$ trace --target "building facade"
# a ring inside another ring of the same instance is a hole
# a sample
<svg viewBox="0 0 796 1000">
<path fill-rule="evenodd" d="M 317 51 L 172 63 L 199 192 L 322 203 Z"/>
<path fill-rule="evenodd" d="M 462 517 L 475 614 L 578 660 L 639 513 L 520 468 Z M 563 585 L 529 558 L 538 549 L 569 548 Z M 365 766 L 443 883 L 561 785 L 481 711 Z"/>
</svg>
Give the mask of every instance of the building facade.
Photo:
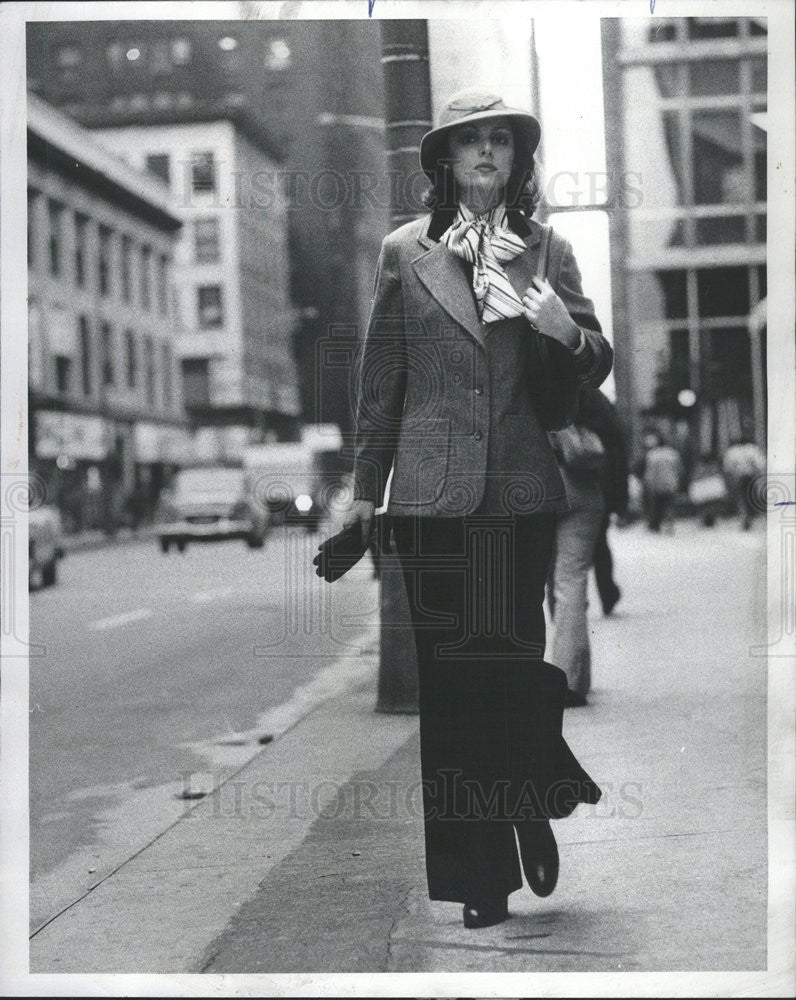
<svg viewBox="0 0 796 1000">
<path fill-rule="evenodd" d="M 223 338 L 218 328 L 203 332 L 198 316 L 218 309 L 219 296 L 211 289 L 202 292 L 204 307 L 200 309 L 196 287 L 187 293 L 184 351 L 187 401 L 192 413 L 207 421 L 237 419 L 235 408 L 263 405 L 266 429 L 288 438 L 297 412 L 307 421 L 350 425 L 350 358 L 336 349 L 340 330 L 346 343 L 366 322 L 380 241 L 387 230 L 389 195 L 384 148 L 383 94 L 378 23 L 366 20 L 272 21 L 255 18 L 236 21 L 53 22 L 28 25 L 28 85 L 114 144 L 114 148 L 162 173 L 169 157 L 173 190 L 188 180 L 185 235 L 179 258 L 190 284 L 218 285 L 225 267 L 230 288 L 220 291 L 224 316 L 245 330 L 260 320 L 261 330 L 242 342 L 250 356 L 264 337 L 267 349 L 259 373 L 244 366 L 236 382 L 244 388 L 233 400 L 231 366 L 243 356 L 236 334 L 225 360 L 212 353 Z M 215 193 L 193 190 L 186 169 L 194 154 L 205 154 L 204 171 L 209 171 L 212 153 L 218 174 Z M 294 355 L 288 358 L 283 275 L 286 267 L 292 304 Z M 284 224 L 280 216 L 283 193 L 289 213 L 287 245 L 279 246 Z M 221 239 L 221 261 L 208 260 L 217 228 Z M 241 211 L 231 213 L 226 191 Z M 239 261 L 237 272 L 230 271 L 232 257 Z"/>
<path fill-rule="evenodd" d="M 32 470 L 45 478 L 49 494 L 62 510 L 67 529 L 106 527 L 148 516 L 167 475 L 190 456 L 176 349 L 178 315 L 175 308 L 173 269 L 180 224 L 164 185 L 116 159 L 73 122 L 31 94 L 28 105 L 28 293 L 30 453 Z"/>
<path fill-rule="evenodd" d="M 294 312 L 290 302 L 287 251 L 287 207 L 277 163 L 228 120 L 199 124 L 131 126 L 93 131 L 97 139 L 141 169 L 157 172 L 168 183 L 184 226 L 175 257 L 177 299 L 184 326 L 177 345 L 182 370 L 185 405 L 196 431 L 199 450 L 215 441 L 220 454 L 233 453 L 248 440 L 262 440 L 265 434 L 290 439 L 300 412 L 293 344 Z"/>
<path fill-rule="evenodd" d="M 659 18 L 652 19 L 604 19 L 602 29 L 608 166 L 615 191 L 610 218 L 617 406 L 631 432 L 636 455 L 645 430 L 655 427 L 676 440 L 694 463 L 715 461 L 734 438 L 745 436 L 765 444 L 765 327 L 753 319 L 766 295 L 766 166 L 767 34 L 765 18 Z"/>
</svg>

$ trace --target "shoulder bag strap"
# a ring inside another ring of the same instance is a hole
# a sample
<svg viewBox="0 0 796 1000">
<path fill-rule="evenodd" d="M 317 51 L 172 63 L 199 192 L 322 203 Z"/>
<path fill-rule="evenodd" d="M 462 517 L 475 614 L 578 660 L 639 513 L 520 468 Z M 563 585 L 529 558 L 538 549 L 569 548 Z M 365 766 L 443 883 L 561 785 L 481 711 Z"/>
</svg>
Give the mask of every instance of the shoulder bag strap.
<svg viewBox="0 0 796 1000">
<path fill-rule="evenodd" d="M 536 277 L 543 279 L 547 277 L 549 262 L 550 246 L 552 230 L 549 225 L 541 224 L 542 231 L 537 268 L 536 273 Z"/>
</svg>

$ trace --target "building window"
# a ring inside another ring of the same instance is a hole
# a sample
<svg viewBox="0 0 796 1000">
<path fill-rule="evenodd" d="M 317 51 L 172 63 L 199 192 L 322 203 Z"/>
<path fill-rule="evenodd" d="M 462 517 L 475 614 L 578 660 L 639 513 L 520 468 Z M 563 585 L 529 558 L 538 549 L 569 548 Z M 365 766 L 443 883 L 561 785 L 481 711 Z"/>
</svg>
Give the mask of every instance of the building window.
<svg viewBox="0 0 796 1000">
<path fill-rule="evenodd" d="M 692 63 L 688 65 L 689 83 L 689 90 L 692 96 L 708 96 L 731 95 L 739 94 L 741 89 L 740 80 L 740 62 L 736 59 L 712 59 Z"/>
<path fill-rule="evenodd" d="M 101 328 L 102 373 L 102 384 L 106 387 L 112 387 L 115 383 L 114 356 L 113 345 L 113 331 L 111 325 L 107 322 L 103 322 Z"/>
<path fill-rule="evenodd" d="M 146 48 L 141 42 L 117 42 L 109 45 L 106 49 L 106 58 L 111 68 L 118 72 L 130 68 L 144 68 L 146 60 Z"/>
<path fill-rule="evenodd" d="M 49 261 L 51 274 L 56 277 L 61 274 L 62 266 L 63 222 L 64 206 L 50 198 L 48 202 L 49 242 Z"/>
<path fill-rule="evenodd" d="M 214 191 L 216 187 L 215 165 L 213 151 L 209 152 L 194 152 L 191 157 L 192 187 L 195 192 Z"/>
<path fill-rule="evenodd" d="M 128 329 L 125 333 L 125 354 L 127 387 L 131 389 L 135 389 L 137 382 L 137 354 L 135 338 L 133 331 Z"/>
<path fill-rule="evenodd" d="M 172 66 L 170 46 L 168 42 L 160 41 L 154 43 L 151 48 L 150 57 L 150 68 L 155 73 L 170 73 Z"/>
<path fill-rule="evenodd" d="M 650 43 L 661 43 L 670 42 L 676 40 L 678 36 L 678 23 L 677 19 L 671 18 L 661 18 L 655 17 L 650 26 L 648 35 Z"/>
<path fill-rule="evenodd" d="M 170 158 L 168 154 L 150 154 L 146 156 L 146 169 L 151 173 L 158 177 L 168 184 L 170 183 Z"/>
<path fill-rule="evenodd" d="M 265 53 L 265 69 L 273 71 L 282 71 L 290 67 L 292 57 L 290 48 L 285 39 L 280 37 L 275 37 L 270 39 L 266 42 Z"/>
<path fill-rule="evenodd" d="M 36 215 L 39 202 L 39 192 L 31 188 L 27 188 L 27 259 L 29 267 L 35 267 L 38 259 L 37 244 L 37 220 Z"/>
<path fill-rule="evenodd" d="M 55 354 L 54 358 L 55 368 L 56 388 L 58 393 L 65 394 L 69 393 L 71 389 L 72 359 L 68 356 Z"/>
<path fill-rule="evenodd" d="M 198 321 L 201 328 L 212 328 L 221 326 L 223 322 L 222 291 L 220 285 L 204 285 L 197 288 Z"/>
<path fill-rule="evenodd" d="M 100 294 L 104 296 L 110 296 L 111 278 L 111 268 L 112 234 L 110 228 L 103 226 L 99 226 L 99 286 Z"/>
<path fill-rule="evenodd" d="M 161 346 L 162 387 L 164 405 L 169 408 L 172 404 L 173 400 L 172 358 L 170 344 L 165 342 Z"/>
<path fill-rule="evenodd" d="M 722 52 L 720 58 L 687 62 L 666 53 L 651 65 L 658 92 L 658 109 L 666 159 L 662 165 L 682 213 L 667 218 L 669 248 L 764 243 L 765 220 L 761 210 L 766 199 L 767 147 L 765 89 L 767 82 L 765 56 L 751 53 L 748 57 L 725 55 L 727 45 L 719 40 L 736 36 L 738 24 L 734 19 L 687 19 L 677 20 L 678 38 L 686 46 L 686 27 L 703 39 L 719 38 L 714 47 Z M 643 244 L 645 233 L 631 220 L 633 247 Z M 643 226 L 648 226 L 651 213 L 647 213 Z"/>
<path fill-rule="evenodd" d="M 75 218 L 75 246 L 74 250 L 75 278 L 76 284 L 80 287 L 85 287 L 86 283 L 87 252 L 88 244 L 88 229 L 89 221 L 88 217 L 80 213 L 76 213 Z"/>
<path fill-rule="evenodd" d="M 695 111 L 692 115 L 692 165 L 694 180 L 694 201 L 696 205 L 711 204 L 742 203 L 751 201 L 751 193 L 739 138 L 742 133 L 741 111 L 735 110 L 713 110 Z"/>
<path fill-rule="evenodd" d="M 696 269 L 698 315 L 702 318 L 729 317 L 746 317 L 751 309 L 749 280 L 747 267 L 721 267 L 700 269 Z"/>
<path fill-rule="evenodd" d="M 156 385 L 156 373 L 153 341 L 151 336 L 144 337 L 144 351 L 146 378 L 146 397 L 148 405 L 155 405 Z"/>
<path fill-rule="evenodd" d="M 214 217 L 195 219 L 193 227 L 194 231 L 194 258 L 196 263 L 213 263 L 219 261 L 219 219 Z"/>
<path fill-rule="evenodd" d="M 210 374 L 208 358 L 184 358 L 181 363 L 184 400 L 186 407 L 194 407 L 209 406 L 211 401 L 210 394 Z"/>
<path fill-rule="evenodd" d="M 688 31 L 688 37 L 693 40 L 702 39 L 716 39 L 737 37 L 738 33 L 738 19 L 728 18 L 690 17 L 686 19 Z"/>
<path fill-rule="evenodd" d="M 83 394 L 88 397 L 91 396 L 93 389 L 92 366 L 92 356 L 91 333 L 88 318 L 84 315 L 79 316 L 79 343 L 81 359 L 82 387 Z"/>
<path fill-rule="evenodd" d="M 123 235 L 121 239 L 121 283 L 122 297 L 125 302 L 130 302 L 132 295 L 132 241 L 129 236 Z"/>
<path fill-rule="evenodd" d="M 124 48 L 121 43 L 113 43 L 106 48 L 106 58 L 108 63 L 113 69 L 118 71 L 121 68 L 124 57 Z"/>
<path fill-rule="evenodd" d="M 186 38 L 174 38 L 171 43 L 171 58 L 174 65 L 186 65 L 191 61 L 192 53 L 192 48 L 190 40 Z"/>
<path fill-rule="evenodd" d="M 162 316 L 167 316 L 168 312 L 168 293 L 169 271 L 169 258 L 165 255 L 160 255 L 158 261 L 158 305 L 159 311 Z"/>
<path fill-rule="evenodd" d="M 140 291 L 140 298 L 142 307 L 146 309 L 151 309 L 151 276 L 152 254 L 151 248 L 147 247 L 142 247 L 141 254 Z"/>
<path fill-rule="evenodd" d="M 80 66 L 83 60 L 83 54 L 81 48 L 75 45 L 63 45 L 57 50 L 56 57 L 57 66 L 61 69 L 74 69 Z"/>
</svg>

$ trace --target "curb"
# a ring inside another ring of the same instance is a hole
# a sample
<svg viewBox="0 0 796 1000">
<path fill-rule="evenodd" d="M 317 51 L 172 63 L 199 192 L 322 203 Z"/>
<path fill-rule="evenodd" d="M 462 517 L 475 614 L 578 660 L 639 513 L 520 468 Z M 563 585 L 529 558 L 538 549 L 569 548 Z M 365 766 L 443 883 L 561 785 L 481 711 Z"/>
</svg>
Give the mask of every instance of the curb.
<svg viewBox="0 0 796 1000">
<path fill-rule="evenodd" d="M 137 542 L 152 541 L 157 538 L 157 532 L 152 526 L 136 531 L 129 529 L 122 529 L 110 536 L 101 531 L 80 533 L 73 535 L 64 535 L 61 541 L 61 548 L 65 554 L 76 552 L 90 551 Z"/>
</svg>

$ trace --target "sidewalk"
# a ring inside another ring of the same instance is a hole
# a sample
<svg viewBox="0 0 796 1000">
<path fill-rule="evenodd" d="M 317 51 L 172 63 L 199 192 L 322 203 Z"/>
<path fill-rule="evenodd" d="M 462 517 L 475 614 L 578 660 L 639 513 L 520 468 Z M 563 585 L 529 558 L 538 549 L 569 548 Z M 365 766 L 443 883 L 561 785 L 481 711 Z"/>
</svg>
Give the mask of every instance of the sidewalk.
<svg viewBox="0 0 796 1000">
<path fill-rule="evenodd" d="M 554 825 L 563 864 L 558 888 L 551 898 L 539 900 L 526 888 L 510 897 L 511 920 L 490 929 L 465 931 L 457 903 L 429 903 L 425 891 L 416 717 L 374 714 L 377 663 L 373 653 L 373 677 L 308 715 L 152 843 L 41 931 L 31 942 L 31 971 L 96 973 L 468 972 L 759 970 L 766 969 L 767 890 L 766 805 L 766 660 L 749 649 L 765 642 L 765 537 L 759 529 L 744 535 L 731 523 L 709 531 L 680 521 L 675 536 L 652 536 L 639 526 L 612 535 L 623 599 L 611 620 L 592 615 L 594 688 L 589 706 L 565 713 L 565 733 L 574 751 L 604 790 L 603 800 Z"/>
</svg>

